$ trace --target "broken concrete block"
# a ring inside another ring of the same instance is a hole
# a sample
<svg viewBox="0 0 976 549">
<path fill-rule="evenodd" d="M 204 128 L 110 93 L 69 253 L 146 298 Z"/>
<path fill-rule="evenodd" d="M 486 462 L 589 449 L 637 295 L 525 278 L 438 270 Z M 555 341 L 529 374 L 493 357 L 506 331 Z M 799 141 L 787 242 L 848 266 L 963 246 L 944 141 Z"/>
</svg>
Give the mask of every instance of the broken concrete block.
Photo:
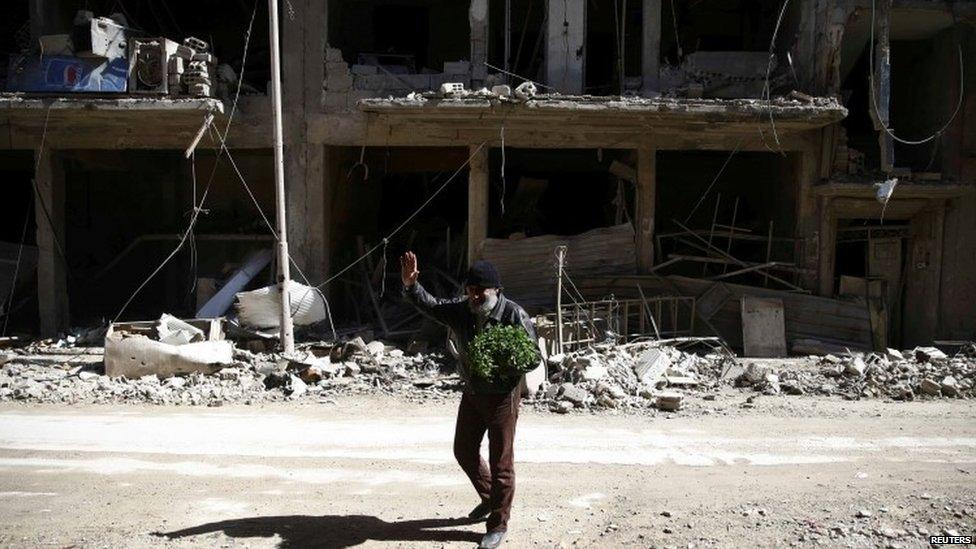
<svg viewBox="0 0 976 549">
<path fill-rule="evenodd" d="M 899 361 L 904 361 L 905 358 L 902 352 L 898 350 L 890 348 L 887 348 L 885 352 L 885 357 L 889 360 L 893 362 Z"/>
<path fill-rule="evenodd" d="M 729 362 L 723 370 L 720 376 L 720 380 L 734 382 L 744 375 L 746 370 L 742 365 L 736 362 Z"/>
<path fill-rule="evenodd" d="M 574 406 L 571 402 L 565 401 L 561 401 L 550 404 L 550 408 L 551 410 L 557 413 L 564 414 L 568 413 L 572 410 Z"/>
<path fill-rule="evenodd" d="M 239 380 L 243 373 L 242 368 L 232 367 L 230 368 L 224 368 L 217 372 L 218 377 L 223 380 Z"/>
<path fill-rule="evenodd" d="M 694 377 L 688 376 L 671 376 L 669 375 L 664 378 L 669 386 L 676 387 L 693 387 L 698 385 L 698 381 Z"/>
<path fill-rule="evenodd" d="M 512 90 L 510 86 L 506 85 L 498 85 L 492 87 L 491 90 L 492 94 L 501 97 L 512 97 Z"/>
<path fill-rule="evenodd" d="M 110 377 L 123 377 L 134 379 L 151 374 L 155 374 L 162 378 L 180 374 L 187 374 L 196 372 L 213 373 L 233 364 L 233 344 L 228 341 L 205 341 L 190 343 L 183 345 L 173 345 L 150 339 L 144 335 L 115 330 L 113 324 L 105 336 L 104 357 L 106 375 Z"/>
<path fill-rule="evenodd" d="M 164 313 L 160 318 L 155 327 L 156 337 L 160 342 L 175 345 L 182 345 L 193 342 L 205 341 L 205 334 L 202 330 L 190 324 L 171 315 Z"/>
<path fill-rule="evenodd" d="M 755 363 L 750 363 L 746 368 L 746 370 L 742 377 L 742 380 L 749 384 L 755 384 L 764 382 L 769 374 L 773 373 L 771 369 L 765 366 L 762 366 Z"/>
<path fill-rule="evenodd" d="M 948 358 L 946 354 L 940 350 L 934 347 L 918 347 L 914 350 L 917 362 L 929 362 L 935 360 L 944 360 Z"/>
<path fill-rule="evenodd" d="M 361 368 L 357 363 L 353 362 L 344 362 L 345 370 L 345 375 L 352 377 L 361 374 Z"/>
<path fill-rule="evenodd" d="M 844 373 L 849 376 L 856 377 L 863 376 L 867 367 L 863 359 L 859 356 L 854 358 L 846 364 Z"/>
<path fill-rule="evenodd" d="M 440 95 L 447 97 L 463 94 L 465 91 L 465 87 L 463 83 L 453 82 L 445 82 L 440 87 Z"/>
<path fill-rule="evenodd" d="M 101 376 L 93 372 L 83 370 L 78 373 L 79 379 L 83 381 L 88 381 L 97 379 Z M 175 379 L 182 379 L 180 378 L 172 378 Z"/>
<path fill-rule="evenodd" d="M 378 341 L 373 341 L 366 345 L 366 351 L 371 355 L 376 358 L 381 358 L 384 354 L 386 347 L 383 342 L 376 340 Z"/>
<path fill-rule="evenodd" d="M 682 400 L 682 396 L 680 393 L 672 392 L 665 393 L 662 393 L 657 396 L 656 404 L 657 408 L 666 411 L 678 411 L 680 408 Z"/>
<path fill-rule="evenodd" d="M 169 378 L 165 381 L 165 385 L 170 388 L 178 390 L 184 387 L 187 382 L 185 378 L 181 377 L 174 376 Z"/>
<path fill-rule="evenodd" d="M 952 376 L 947 376 L 940 382 L 941 392 L 948 396 L 957 396 L 959 393 L 959 384 L 957 380 Z"/>
<path fill-rule="evenodd" d="M 933 380 L 928 378 L 922 380 L 919 388 L 922 393 L 933 396 L 941 396 L 941 385 Z"/>
<path fill-rule="evenodd" d="M 589 397 L 589 393 L 584 389 L 572 384 L 567 383 L 561 385 L 560 394 L 560 399 L 571 402 L 578 406 L 582 406 Z"/>
<path fill-rule="evenodd" d="M 308 385 L 295 375 L 290 375 L 288 379 L 289 383 L 285 388 L 285 394 L 291 397 L 296 398 L 300 397 L 308 391 Z"/>
<path fill-rule="evenodd" d="M 665 372 L 672 362 L 670 358 L 663 350 L 657 349 L 649 349 L 640 355 L 636 364 L 634 370 L 640 382 L 646 385 L 655 385 L 660 381 Z"/>
</svg>

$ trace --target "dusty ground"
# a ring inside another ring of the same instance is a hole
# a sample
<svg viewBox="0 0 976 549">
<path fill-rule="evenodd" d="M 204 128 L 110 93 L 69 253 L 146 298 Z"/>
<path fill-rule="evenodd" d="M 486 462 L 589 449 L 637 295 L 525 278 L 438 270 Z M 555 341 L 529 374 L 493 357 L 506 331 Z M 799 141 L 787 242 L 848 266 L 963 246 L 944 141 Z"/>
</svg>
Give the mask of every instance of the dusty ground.
<svg viewBox="0 0 976 549">
<path fill-rule="evenodd" d="M 454 403 L 411 404 L 389 397 L 339 397 L 335 403 L 285 403 L 214 408 L 180 408 L 138 405 L 106 406 L 0 404 L 0 547 L 473 547 L 484 526 L 456 520 L 475 504 L 473 492 L 450 456 Z M 695 400 L 690 414 L 616 415 L 610 413 L 558 415 L 524 410 L 517 442 L 518 488 L 508 547 L 741 547 L 745 546 L 928 547 L 928 533 L 976 534 L 976 401 L 948 400 L 900 403 L 815 397 L 758 397 L 753 408 L 742 407 L 747 395 L 729 389 L 713 401 Z"/>
</svg>

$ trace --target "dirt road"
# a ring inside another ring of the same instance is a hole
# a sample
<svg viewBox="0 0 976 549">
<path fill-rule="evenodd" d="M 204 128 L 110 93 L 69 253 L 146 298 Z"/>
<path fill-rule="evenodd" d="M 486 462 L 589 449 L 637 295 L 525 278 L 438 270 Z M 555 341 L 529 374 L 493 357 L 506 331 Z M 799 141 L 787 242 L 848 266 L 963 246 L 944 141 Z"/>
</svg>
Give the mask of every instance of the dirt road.
<svg viewBox="0 0 976 549">
<path fill-rule="evenodd" d="M 0 406 L 0 545 L 15 547 L 473 547 L 484 526 L 459 520 L 475 503 L 474 494 L 450 455 L 454 408 L 451 404 L 409 405 L 390 398 L 355 397 L 328 404 L 280 404 L 262 407 L 185 408 L 130 406 Z M 755 408 L 741 409 L 742 396 L 734 393 L 701 405 L 703 412 L 694 416 L 554 415 L 524 410 L 517 441 L 518 487 L 508 547 L 788 546 L 793 545 L 926 547 L 929 534 L 976 533 L 976 404 L 970 401 L 894 403 L 856 402 L 807 397 L 772 397 L 758 401 Z"/>
</svg>

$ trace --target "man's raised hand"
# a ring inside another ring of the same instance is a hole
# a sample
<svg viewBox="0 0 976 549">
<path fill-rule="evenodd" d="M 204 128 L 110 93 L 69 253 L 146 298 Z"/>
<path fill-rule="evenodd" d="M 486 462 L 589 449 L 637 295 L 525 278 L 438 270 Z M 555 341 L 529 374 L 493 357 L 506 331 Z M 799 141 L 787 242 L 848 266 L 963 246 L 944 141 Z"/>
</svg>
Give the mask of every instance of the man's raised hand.
<svg viewBox="0 0 976 549">
<path fill-rule="evenodd" d="M 405 287 L 411 287 L 417 282 L 419 275 L 417 257 L 413 252 L 408 251 L 400 258 L 401 268 L 401 279 Z"/>
</svg>

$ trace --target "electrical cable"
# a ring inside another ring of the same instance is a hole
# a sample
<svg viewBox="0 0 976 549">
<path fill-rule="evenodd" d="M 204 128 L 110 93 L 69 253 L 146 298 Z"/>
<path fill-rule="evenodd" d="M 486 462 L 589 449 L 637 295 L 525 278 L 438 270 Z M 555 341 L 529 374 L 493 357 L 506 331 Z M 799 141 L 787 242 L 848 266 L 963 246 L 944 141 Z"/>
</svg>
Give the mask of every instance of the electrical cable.
<svg viewBox="0 0 976 549">
<path fill-rule="evenodd" d="M 51 231 L 52 238 L 56 246 L 57 251 L 61 258 L 65 269 L 66 275 L 71 279 L 71 274 L 68 268 L 68 262 L 65 251 L 49 209 L 37 186 L 36 175 L 39 170 L 45 146 L 49 123 L 50 113 L 53 106 L 53 102 L 48 105 L 41 137 L 36 155 L 34 172 L 36 177 L 31 178 L 31 182 L 37 204 L 40 205 L 45 218 Z"/>
<path fill-rule="evenodd" d="M 765 76 L 765 83 L 763 91 L 766 100 L 770 123 L 775 142 L 780 153 L 785 156 L 778 134 L 773 116 L 771 94 L 770 77 L 774 55 L 776 39 L 790 0 L 784 0 L 771 38 L 768 54 L 767 66 Z"/>
<path fill-rule="evenodd" d="M 506 215 L 505 214 L 506 177 L 505 175 L 506 165 L 505 129 L 504 123 L 500 126 L 501 156 L 501 183 L 500 210 L 502 216 Z"/>
<path fill-rule="evenodd" d="M 485 146 L 487 142 L 482 142 L 448 179 L 436 190 L 409 216 L 396 228 L 382 240 L 387 241 L 398 233 L 424 209 L 437 196 L 469 165 L 471 161 Z M 337 273 L 315 287 L 320 288 L 327 285 L 336 279 L 384 245 L 382 241 L 368 250 L 357 259 L 349 264 Z"/>
<path fill-rule="evenodd" d="M 954 111 L 946 123 L 937 131 L 924 139 L 916 140 L 909 140 L 898 137 L 881 117 L 877 104 L 875 87 L 874 58 L 875 30 L 876 14 L 875 16 L 876 0 L 872 0 L 870 43 L 868 55 L 869 59 L 869 76 L 871 103 L 879 126 L 895 141 L 907 145 L 921 145 L 942 135 L 954 121 L 961 109 L 965 93 L 965 79 L 963 51 L 961 45 L 957 44 L 959 64 L 959 88 L 958 101 Z"/>
<path fill-rule="evenodd" d="M 207 212 L 203 208 L 216 174 L 223 151 L 227 150 L 226 143 L 221 135 L 220 142 L 222 146 L 214 162 L 206 187 L 198 205 L 194 202 L 194 209 L 186 231 L 181 239 L 173 250 L 137 288 L 124 304 L 112 322 L 116 322 L 135 298 L 142 290 L 182 248 L 191 234 L 199 217 L 200 213 Z M 251 34 L 251 30 L 257 10 L 257 0 L 248 30 L 245 35 L 245 46 L 242 58 L 242 69 L 239 77 L 238 88 L 230 109 L 225 133 L 229 132 L 236 110 L 240 95 L 246 61 L 248 46 Z M 194 190 L 196 188 L 195 165 L 195 153 L 191 157 Z M 211 125 L 206 126 L 219 135 L 219 131 Z"/>
<path fill-rule="evenodd" d="M 2 336 L 6 338 L 7 332 L 8 324 L 12 310 L 15 290 L 22 260 L 22 256 L 26 238 L 27 230 L 30 218 L 30 211 L 32 204 L 30 200 L 27 201 L 28 207 L 25 213 L 21 239 L 19 245 L 15 267 L 11 283 L 10 290 L 5 310 Z"/>
<path fill-rule="evenodd" d="M 492 69 L 507 75 L 515 77 L 520 79 L 526 82 L 531 82 L 538 87 L 555 91 L 559 92 L 556 88 L 540 83 L 510 71 L 505 70 L 495 66 L 487 62 L 483 62 L 485 66 Z"/>
<path fill-rule="evenodd" d="M 685 219 L 684 223 L 687 224 L 688 222 L 706 198 L 716 183 L 723 173 L 733 157 L 740 149 L 744 141 L 742 137 L 728 156 L 718 172 L 717 172 L 712 181 L 706 189 L 701 195 L 698 201 L 692 210 Z"/>
</svg>

